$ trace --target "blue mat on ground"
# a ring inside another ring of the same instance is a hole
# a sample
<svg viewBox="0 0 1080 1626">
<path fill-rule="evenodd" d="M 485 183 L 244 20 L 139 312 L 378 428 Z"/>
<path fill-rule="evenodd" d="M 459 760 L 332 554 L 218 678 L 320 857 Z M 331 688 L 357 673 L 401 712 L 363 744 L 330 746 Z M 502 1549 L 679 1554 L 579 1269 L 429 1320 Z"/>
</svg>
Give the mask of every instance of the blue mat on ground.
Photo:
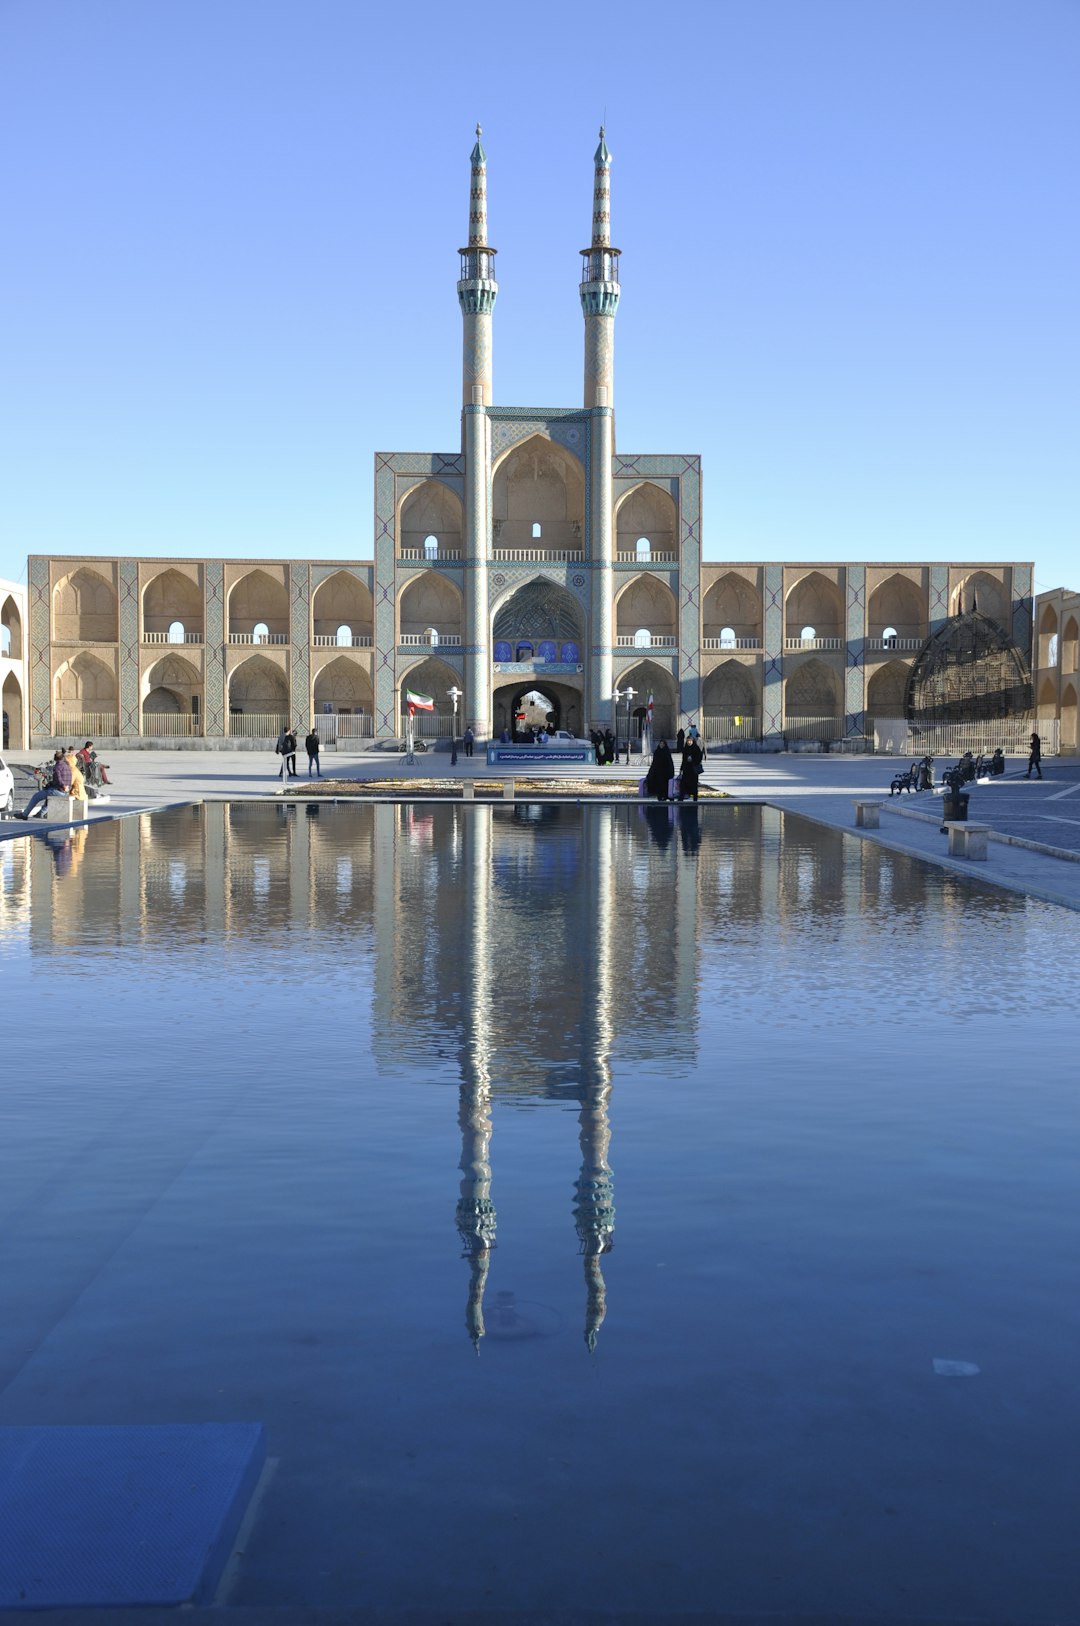
<svg viewBox="0 0 1080 1626">
<path fill-rule="evenodd" d="M 42 1609 L 63 1607 L 176 1605 L 211 1601 L 266 1457 L 265 1429 L 262 1424 L 0 1427 L 0 1608 Z"/>
</svg>

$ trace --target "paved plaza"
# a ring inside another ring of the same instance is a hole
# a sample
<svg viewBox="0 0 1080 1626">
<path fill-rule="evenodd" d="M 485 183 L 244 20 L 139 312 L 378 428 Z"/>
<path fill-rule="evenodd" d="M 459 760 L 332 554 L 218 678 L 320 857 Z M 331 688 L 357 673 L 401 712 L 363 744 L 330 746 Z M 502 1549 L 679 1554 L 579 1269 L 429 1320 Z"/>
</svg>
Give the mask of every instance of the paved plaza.
<svg viewBox="0 0 1080 1626">
<path fill-rule="evenodd" d="M 882 798 L 881 828 L 857 832 L 860 837 L 1027 895 L 1080 910 L 1080 760 L 1049 758 L 1043 764 L 1044 780 L 1025 779 L 1023 759 L 1009 758 L 1005 776 L 970 787 L 969 819 L 989 824 L 999 840 L 992 838 L 986 863 L 947 858 L 941 827 L 941 793 L 888 797 L 890 779 L 905 762 L 882 756 L 792 754 L 715 754 L 707 760 L 704 783 L 736 799 L 769 803 L 838 828 L 853 829 L 855 799 Z M 282 788 L 277 756 L 268 751 L 150 750 L 113 753 L 109 803 L 91 805 L 92 820 L 188 801 L 278 797 Z M 397 780 L 404 797 L 412 780 L 510 778 L 504 769 L 489 769 L 482 753 L 451 766 L 449 751 L 428 751 L 408 765 L 397 751 L 369 750 L 361 753 L 328 749 L 321 758 L 324 779 Z M 630 766 L 552 769 L 553 791 L 561 778 L 587 779 L 597 784 L 638 778 L 645 770 L 640 758 L 632 757 Z M 8 759 L 16 774 L 17 805 L 31 793 L 33 753 L 20 753 Z M 0 821 L 0 837 L 24 835 L 28 827 L 19 821 Z M 289 784 L 301 790 L 308 777 L 303 752 L 298 756 L 299 778 Z M 40 831 L 49 827 L 42 821 L 29 827 Z M 522 773 L 535 781 L 533 765 Z"/>
</svg>

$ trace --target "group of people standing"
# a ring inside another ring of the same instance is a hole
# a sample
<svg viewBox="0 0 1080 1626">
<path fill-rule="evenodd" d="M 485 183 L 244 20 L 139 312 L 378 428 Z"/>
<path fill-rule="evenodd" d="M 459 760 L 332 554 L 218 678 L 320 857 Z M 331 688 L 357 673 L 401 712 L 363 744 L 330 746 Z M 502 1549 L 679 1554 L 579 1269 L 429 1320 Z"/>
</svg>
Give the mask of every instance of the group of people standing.
<svg viewBox="0 0 1080 1626">
<path fill-rule="evenodd" d="M 677 774 L 672 752 L 666 741 L 662 739 L 654 750 L 649 770 L 644 781 L 645 793 L 660 802 L 677 801 L 698 801 L 700 782 L 706 755 L 697 727 L 692 724 L 688 730 L 680 729 L 676 737 L 675 750 L 681 761 Z"/>
<path fill-rule="evenodd" d="M 590 740 L 596 752 L 596 761 L 598 765 L 609 765 L 615 762 L 617 749 L 615 737 L 611 729 L 602 730 L 594 729 L 590 732 Z"/>
<path fill-rule="evenodd" d="M 275 749 L 276 753 L 284 759 L 285 771 L 289 778 L 299 777 L 296 767 L 297 734 L 289 728 L 279 734 Z M 308 778 L 321 777 L 320 755 L 321 743 L 316 726 L 305 738 L 305 749 L 308 759 Z"/>
</svg>

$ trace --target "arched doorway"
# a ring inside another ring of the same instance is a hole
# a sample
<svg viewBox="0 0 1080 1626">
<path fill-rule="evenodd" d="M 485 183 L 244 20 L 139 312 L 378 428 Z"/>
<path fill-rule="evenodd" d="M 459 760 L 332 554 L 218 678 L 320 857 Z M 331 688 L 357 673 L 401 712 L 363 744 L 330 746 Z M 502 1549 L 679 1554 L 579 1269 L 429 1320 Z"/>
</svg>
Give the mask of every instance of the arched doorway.
<svg viewBox="0 0 1080 1626">
<path fill-rule="evenodd" d="M 530 728 L 546 726 L 550 729 L 564 729 L 577 737 L 583 737 L 583 698 L 581 690 L 566 682 L 552 682 L 545 678 L 534 680 L 519 676 L 511 682 L 504 682 L 494 689 L 492 704 L 492 729 L 494 738 L 499 738 L 505 728 L 515 741 L 521 743 L 531 737 Z"/>
<path fill-rule="evenodd" d="M 202 735 L 202 684 L 200 675 L 191 662 L 179 655 L 171 654 L 154 664 L 145 677 L 142 724 L 143 735 L 151 737 L 185 737 Z"/>
<path fill-rule="evenodd" d="M 25 748 L 23 724 L 23 697 L 16 673 L 10 672 L 4 679 L 2 695 L 3 725 L 3 750 L 20 750 Z"/>
</svg>

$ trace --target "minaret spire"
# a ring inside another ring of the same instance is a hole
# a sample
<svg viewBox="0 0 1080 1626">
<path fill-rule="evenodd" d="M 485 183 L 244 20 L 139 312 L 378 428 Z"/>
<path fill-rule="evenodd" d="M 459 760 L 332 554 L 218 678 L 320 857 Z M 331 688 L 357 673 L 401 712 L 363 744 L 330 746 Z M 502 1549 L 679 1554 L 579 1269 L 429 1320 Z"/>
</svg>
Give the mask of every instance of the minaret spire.
<svg viewBox="0 0 1080 1626">
<path fill-rule="evenodd" d="M 456 285 L 463 318 L 462 400 L 462 448 L 465 460 L 465 555 L 469 562 L 465 572 L 466 653 L 464 659 L 465 721 L 482 741 L 490 731 L 490 691 L 487 561 L 490 550 L 488 499 L 491 440 L 487 411 L 492 406 L 492 314 L 498 290 L 494 269 L 495 251 L 487 242 L 486 154 L 481 141 L 481 126 L 476 124 L 476 140 L 470 156 L 471 179 L 468 243 L 460 252 L 460 279 Z"/>
<path fill-rule="evenodd" d="M 580 296 L 586 324 L 585 391 L 585 408 L 613 406 L 613 355 L 614 321 L 620 294 L 618 275 L 619 250 L 611 246 L 610 217 L 610 173 L 612 157 L 601 125 L 599 142 L 594 157 L 594 178 L 591 246 L 581 251 L 583 259 Z"/>
</svg>

